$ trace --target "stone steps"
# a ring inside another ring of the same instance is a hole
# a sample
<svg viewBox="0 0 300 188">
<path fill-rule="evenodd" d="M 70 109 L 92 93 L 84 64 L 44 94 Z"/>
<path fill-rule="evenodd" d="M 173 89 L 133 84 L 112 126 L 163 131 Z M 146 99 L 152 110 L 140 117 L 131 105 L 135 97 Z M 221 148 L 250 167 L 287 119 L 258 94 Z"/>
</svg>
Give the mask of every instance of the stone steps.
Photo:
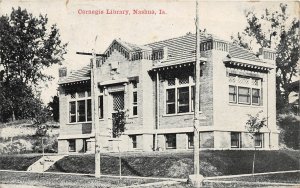
<svg viewBox="0 0 300 188">
<path fill-rule="evenodd" d="M 34 172 L 44 172 L 50 168 L 54 163 L 66 156 L 64 155 L 54 155 L 52 156 L 44 156 L 42 157 L 30 166 L 28 167 L 27 171 Z"/>
</svg>

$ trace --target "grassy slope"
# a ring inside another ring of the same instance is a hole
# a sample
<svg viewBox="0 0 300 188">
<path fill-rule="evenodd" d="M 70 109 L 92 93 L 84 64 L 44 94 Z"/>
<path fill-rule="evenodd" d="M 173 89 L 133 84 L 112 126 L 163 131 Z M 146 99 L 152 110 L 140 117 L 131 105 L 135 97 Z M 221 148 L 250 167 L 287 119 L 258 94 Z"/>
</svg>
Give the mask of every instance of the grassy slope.
<svg viewBox="0 0 300 188">
<path fill-rule="evenodd" d="M 192 173 L 193 165 L 193 157 L 192 152 L 179 153 L 160 153 L 147 155 L 143 154 L 132 155 L 128 154 L 122 157 L 122 175 L 150 176 L 163 177 L 176 177 L 185 178 Z M 236 174 L 242 174 L 251 173 L 252 163 L 253 151 L 202 151 L 200 159 L 201 161 L 201 173 L 205 176 L 210 176 Z M 256 167 L 255 172 L 264 172 L 290 170 L 299 170 L 300 166 L 300 151 L 259 151 L 256 155 Z M 68 156 L 56 163 L 54 167 L 51 168 L 50 171 L 73 172 L 80 173 L 94 173 L 94 155 L 75 155 L 73 156 Z M 103 174 L 112 174 L 117 175 L 119 172 L 118 160 L 117 155 L 102 155 L 101 162 L 101 170 Z"/>
<path fill-rule="evenodd" d="M 31 155 L 0 155 L 0 169 L 3 170 L 15 170 L 26 171 L 29 166 L 38 160 L 41 156 L 42 155 L 37 155 L 33 154 Z"/>
</svg>

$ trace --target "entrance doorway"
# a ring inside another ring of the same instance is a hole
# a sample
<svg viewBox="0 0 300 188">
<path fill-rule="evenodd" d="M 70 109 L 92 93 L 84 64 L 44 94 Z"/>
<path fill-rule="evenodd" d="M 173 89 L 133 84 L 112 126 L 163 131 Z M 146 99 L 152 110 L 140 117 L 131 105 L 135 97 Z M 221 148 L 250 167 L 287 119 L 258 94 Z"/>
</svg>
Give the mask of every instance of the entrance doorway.
<svg viewBox="0 0 300 188">
<path fill-rule="evenodd" d="M 121 92 L 114 92 L 112 93 L 113 103 L 113 107 L 112 118 L 113 130 L 116 126 L 116 122 L 117 124 L 123 114 L 120 113 L 124 113 L 124 91 L 119 91 Z M 114 134 L 114 130 L 112 135 L 114 138 L 118 136 Z"/>
</svg>

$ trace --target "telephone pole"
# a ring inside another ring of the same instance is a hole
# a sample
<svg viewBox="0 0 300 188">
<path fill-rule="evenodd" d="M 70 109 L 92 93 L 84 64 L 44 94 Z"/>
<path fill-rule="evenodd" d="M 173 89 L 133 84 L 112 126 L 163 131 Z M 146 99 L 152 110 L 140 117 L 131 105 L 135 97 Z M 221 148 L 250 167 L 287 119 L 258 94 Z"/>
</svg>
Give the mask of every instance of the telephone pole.
<svg viewBox="0 0 300 188">
<path fill-rule="evenodd" d="M 200 187 L 202 183 L 203 179 L 203 177 L 200 173 L 200 157 L 199 144 L 200 146 L 199 140 L 200 116 L 199 111 L 200 113 L 200 62 L 201 64 L 200 57 L 201 57 L 200 52 L 200 40 L 199 19 L 199 15 L 198 0 L 196 0 L 196 53 L 195 72 L 194 70 L 195 76 L 195 96 L 194 117 L 194 167 L 194 174 L 189 176 L 190 180 L 194 187 Z"/>
<path fill-rule="evenodd" d="M 97 109 L 97 94 L 96 94 L 98 89 L 97 82 L 97 74 L 95 73 L 96 67 L 96 57 L 100 56 L 102 57 L 106 57 L 106 55 L 104 54 L 96 54 L 94 49 L 93 48 L 92 53 L 80 52 L 76 52 L 76 54 L 83 55 L 88 55 L 92 56 L 91 71 L 91 87 L 92 107 L 92 122 L 95 132 L 95 177 L 99 178 L 101 176 L 100 159 L 100 128 L 99 115 Z M 95 43 L 97 39 L 98 38 L 96 38 Z"/>
</svg>

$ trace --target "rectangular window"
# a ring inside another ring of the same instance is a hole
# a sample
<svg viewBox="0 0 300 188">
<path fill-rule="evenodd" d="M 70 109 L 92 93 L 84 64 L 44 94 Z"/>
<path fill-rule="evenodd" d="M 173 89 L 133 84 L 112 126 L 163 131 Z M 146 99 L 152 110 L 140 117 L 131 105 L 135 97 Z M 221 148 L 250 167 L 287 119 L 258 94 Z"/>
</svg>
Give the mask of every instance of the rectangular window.
<svg viewBox="0 0 300 188">
<path fill-rule="evenodd" d="M 188 133 L 188 148 L 193 148 L 194 146 L 194 134 L 192 133 Z"/>
<path fill-rule="evenodd" d="M 76 92 L 71 94 L 69 105 L 69 121 L 70 123 L 81 122 L 92 121 L 92 102 L 90 98 L 90 91 L 86 91 L 84 92 Z"/>
<path fill-rule="evenodd" d="M 260 105 L 261 103 L 261 91 L 262 83 L 261 85 L 262 80 L 261 78 L 249 77 L 238 75 L 231 75 L 231 73 L 228 77 L 228 82 L 232 85 L 229 85 L 229 102 L 232 103 L 246 104 L 251 105 L 249 104 L 256 105 Z"/>
<path fill-rule="evenodd" d="M 229 102 L 232 103 L 236 103 L 236 86 L 231 86 L 230 84 L 229 89 Z"/>
<path fill-rule="evenodd" d="M 132 107 L 133 109 L 132 108 L 133 116 L 136 116 L 138 114 L 137 107 L 137 92 L 135 92 L 137 91 L 133 92 L 133 102 Z"/>
<path fill-rule="evenodd" d="M 91 121 L 92 119 L 92 106 L 91 99 L 88 99 L 87 102 L 87 121 Z"/>
<path fill-rule="evenodd" d="M 181 88 L 178 88 L 178 113 L 182 113 L 189 112 L 189 87 L 185 87 Z"/>
<path fill-rule="evenodd" d="M 103 119 L 103 96 L 99 96 L 98 99 L 98 104 L 99 106 L 98 111 L 99 115 L 99 119 Z"/>
<path fill-rule="evenodd" d="M 166 106 L 167 110 L 167 114 L 174 114 L 175 112 L 175 89 L 167 89 L 167 97 L 166 102 L 167 108 Z"/>
<path fill-rule="evenodd" d="M 231 148 L 240 148 L 240 143 L 241 137 L 239 132 L 231 132 Z"/>
<path fill-rule="evenodd" d="M 70 102 L 69 105 L 69 116 L 70 120 L 69 118 L 70 123 L 75 122 L 76 122 L 76 102 L 74 101 L 75 102 Z"/>
<path fill-rule="evenodd" d="M 258 133 L 254 135 L 255 147 L 260 148 L 264 147 L 263 146 L 263 134 L 262 133 Z"/>
<path fill-rule="evenodd" d="M 176 149 L 176 134 L 167 134 L 166 136 L 165 134 L 166 140 L 166 148 L 169 149 Z"/>
<path fill-rule="evenodd" d="M 86 120 L 86 112 L 85 103 L 86 101 L 84 100 L 80 100 L 82 101 L 77 101 L 77 108 L 78 120 L 76 121 L 81 122 L 85 122 Z"/>
<path fill-rule="evenodd" d="M 135 149 L 137 148 L 137 136 L 135 135 L 131 135 L 130 137 L 132 141 L 132 148 Z"/>
<path fill-rule="evenodd" d="M 250 104 L 250 88 L 242 87 L 238 87 L 238 97 L 239 103 L 246 104 Z"/>
<path fill-rule="evenodd" d="M 259 105 L 260 101 L 260 89 L 252 89 L 252 104 Z"/>
<path fill-rule="evenodd" d="M 69 148 L 69 152 L 75 152 L 76 150 L 76 144 L 75 139 L 70 139 L 72 140 L 68 140 Z"/>
<path fill-rule="evenodd" d="M 186 74 L 185 75 L 181 75 L 175 78 L 174 77 L 170 78 L 169 78 L 165 81 L 166 91 L 166 114 L 176 114 L 193 112 L 194 110 L 194 87 L 195 83 L 193 81 L 193 77 Z"/>
</svg>

